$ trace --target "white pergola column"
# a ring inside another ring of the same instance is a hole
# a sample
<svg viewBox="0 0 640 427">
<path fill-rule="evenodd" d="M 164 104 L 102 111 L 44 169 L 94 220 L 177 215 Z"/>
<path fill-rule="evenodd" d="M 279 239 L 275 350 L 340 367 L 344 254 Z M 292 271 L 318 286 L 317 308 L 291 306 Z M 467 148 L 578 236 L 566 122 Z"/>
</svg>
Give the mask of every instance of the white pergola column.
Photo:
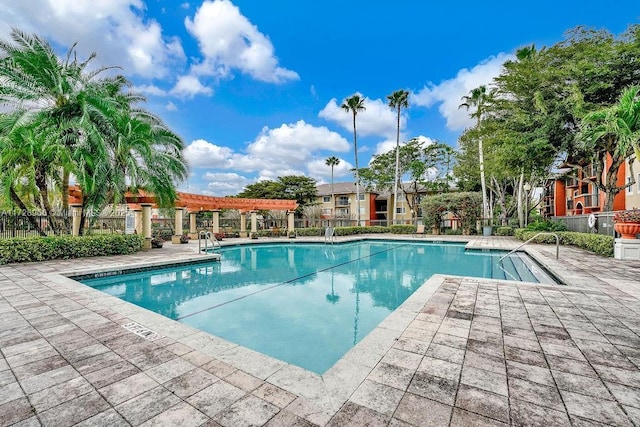
<svg viewBox="0 0 640 427">
<path fill-rule="evenodd" d="M 252 233 L 256 233 L 257 231 L 257 211 L 251 211 L 251 231 Z"/>
<path fill-rule="evenodd" d="M 134 221 L 135 225 L 134 226 L 136 234 L 141 235 L 142 235 L 143 231 L 142 224 L 142 211 L 138 209 L 134 211 Z"/>
<path fill-rule="evenodd" d="M 172 244 L 180 244 L 180 238 L 182 237 L 183 231 L 182 223 L 183 221 L 183 213 L 184 211 L 182 207 L 175 207 L 175 217 L 174 221 L 175 221 L 174 227 L 175 233 L 172 237 Z"/>
<path fill-rule="evenodd" d="M 220 210 L 212 210 L 212 232 L 215 234 L 219 233 L 220 227 L 219 229 Z"/>
<path fill-rule="evenodd" d="M 81 218 L 82 210 L 82 205 L 72 205 L 72 236 L 79 236 L 80 224 L 81 224 L 82 216 Z"/>
<path fill-rule="evenodd" d="M 241 212 L 240 215 L 240 236 L 243 237 L 247 237 L 248 235 L 246 229 L 246 213 Z"/>
<path fill-rule="evenodd" d="M 151 249 L 151 240 L 152 236 L 151 227 L 151 216 L 152 204 L 148 203 L 141 204 L 142 210 L 142 224 L 143 236 L 145 240 L 142 246 L 146 249 Z"/>
<path fill-rule="evenodd" d="M 197 229 L 197 222 L 196 215 L 197 217 L 197 212 L 189 212 L 189 237 L 192 239 L 196 239 L 198 238 Z"/>
<path fill-rule="evenodd" d="M 288 224 L 287 226 L 288 232 L 293 232 L 295 228 L 295 211 L 288 211 Z"/>
</svg>

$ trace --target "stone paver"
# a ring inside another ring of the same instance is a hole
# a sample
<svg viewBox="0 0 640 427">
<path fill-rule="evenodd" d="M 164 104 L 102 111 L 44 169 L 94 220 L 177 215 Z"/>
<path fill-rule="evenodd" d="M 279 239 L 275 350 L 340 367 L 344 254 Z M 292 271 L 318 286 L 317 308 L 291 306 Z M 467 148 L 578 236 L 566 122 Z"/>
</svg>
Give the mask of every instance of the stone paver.
<svg viewBox="0 0 640 427">
<path fill-rule="evenodd" d="M 133 255 L 0 266 L 0 425 L 161 426 L 178 425 L 359 426 L 499 426 L 640 425 L 640 264 L 602 258 L 571 247 L 562 247 L 560 260 L 555 260 L 555 246 L 527 245 L 527 250 L 569 286 L 540 285 L 472 278 L 434 276 L 394 314 L 407 310 L 361 343 L 360 347 L 323 378 L 163 318 L 64 278 L 58 272 L 119 269 L 126 266 L 162 264 L 169 260 L 188 261 L 198 257 L 194 242 Z M 468 247 L 477 249 L 512 248 L 519 243 L 509 238 L 439 236 L 444 240 L 468 241 Z M 134 321 L 160 334 L 156 341 L 147 340 L 120 326 Z"/>
</svg>

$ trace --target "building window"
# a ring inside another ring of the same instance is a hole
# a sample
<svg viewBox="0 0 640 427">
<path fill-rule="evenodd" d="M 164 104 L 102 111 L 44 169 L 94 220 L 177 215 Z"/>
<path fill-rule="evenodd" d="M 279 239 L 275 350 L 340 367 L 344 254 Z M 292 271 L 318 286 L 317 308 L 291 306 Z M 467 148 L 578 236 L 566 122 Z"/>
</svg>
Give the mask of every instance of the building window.
<svg viewBox="0 0 640 427">
<path fill-rule="evenodd" d="M 359 199 L 360 201 L 364 201 L 365 199 L 365 194 L 359 194 Z"/>
<path fill-rule="evenodd" d="M 349 204 L 349 198 L 346 196 L 339 196 L 337 199 L 337 205 L 340 206 L 348 206 Z"/>
<path fill-rule="evenodd" d="M 406 208 L 404 207 L 397 207 L 396 210 L 396 214 L 405 214 L 406 212 Z"/>
<path fill-rule="evenodd" d="M 323 201 L 324 203 L 328 203 L 331 202 L 331 196 L 323 196 Z"/>
<path fill-rule="evenodd" d="M 629 187 L 627 187 L 627 192 L 628 194 L 632 194 L 633 190 L 632 192 L 632 187 L 633 186 L 629 185 Z M 631 177 L 627 177 L 627 184 L 629 184 L 631 183 Z"/>
<path fill-rule="evenodd" d="M 365 214 L 366 212 L 366 208 L 364 207 L 360 207 L 360 214 Z"/>
<path fill-rule="evenodd" d="M 332 212 L 332 209 L 330 208 L 323 208 L 322 211 L 322 215 L 325 216 L 330 216 Z"/>
</svg>

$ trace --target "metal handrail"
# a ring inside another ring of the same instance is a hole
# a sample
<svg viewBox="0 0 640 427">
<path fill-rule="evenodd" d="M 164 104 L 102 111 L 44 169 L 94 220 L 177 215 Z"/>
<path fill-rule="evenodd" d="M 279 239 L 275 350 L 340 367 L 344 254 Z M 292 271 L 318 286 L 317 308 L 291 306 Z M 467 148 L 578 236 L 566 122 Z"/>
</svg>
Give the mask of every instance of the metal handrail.
<svg viewBox="0 0 640 427">
<path fill-rule="evenodd" d="M 497 263 L 499 263 L 505 258 L 515 252 L 541 235 L 551 235 L 555 237 L 556 243 L 556 259 L 560 258 L 559 257 L 559 237 L 556 233 L 546 232 L 540 232 L 535 235 L 531 238 L 526 241 L 500 258 Z"/>
<path fill-rule="evenodd" d="M 217 239 L 211 232 L 203 230 L 199 232 L 198 244 L 199 242 L 199 252 L 203 252 L 202 246 L 202 242 L 204 239 L 204 252 L 206 252 L 208 248 L 208 242 L 211 242 L 212 246 L 212 250 L 217 244 L 218 248 L 221 248 L 221 244 Z"/>
</svg>

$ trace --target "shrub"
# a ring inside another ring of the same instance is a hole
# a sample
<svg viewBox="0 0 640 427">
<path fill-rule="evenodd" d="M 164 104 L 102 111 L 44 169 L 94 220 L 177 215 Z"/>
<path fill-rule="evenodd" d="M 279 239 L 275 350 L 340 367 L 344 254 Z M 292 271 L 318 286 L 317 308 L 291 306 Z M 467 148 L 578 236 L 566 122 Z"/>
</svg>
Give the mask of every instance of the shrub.
<svg viewBox="0 0 640 427">
<path fill-rule="evenodd" d="M 387 231 L 383 231 L 385 232 L 389 232 L 393 234 L 408 234 L 415 233 L 417 228 L 415 225 L 405 224 L 397 224 L 389 226 Z M 387 228 L 388 227 L 381 227 L 383 228 Z M 373 227 L 368 227 L 371 228 Z"/>
<path fill-rule="evenodd" d="M 612 257 L 614 252 L 614 237 L 591 233 L 584 233 L 565 231 L 559 231 L 554 233 L 558 235 L 561 244 L 575 246 L 602 256 L 608 257 Z M 536 235 L 540 231 L 533 231 L 525 229 L 517 229 L 515 232 L 515 237 L 521 240 L 525 241 Z M 540 235 L 533 242 L 540 243 L 555 244 L 555 238 L 551 235 Z"/>
<path fill-rule="evenodd" d="M 514 234 L 514 228 L 510 226 L 501 226 L 497 228 L 495 232 L 496 236 L 513 236 Z"/>
<path fill-rule="evenodd" d="M 103 234 L 77 237 L 67 236 L 58 236 L 0 239 L 0 264 L 76 258 L 91 256 L 97 256 L 131 254 L 139 251 L 142 247 L 143 238 L 137 235 Z"/>
<path fill-rule="evenodd" d="M 527 224 L 526 230 L 542 232 L 547 231 L 553 232 L 558 231 L 567 231 L 565 224 L 561 222 L 556 222 L 548 220 L 543 220 Z"/>
</svg>

